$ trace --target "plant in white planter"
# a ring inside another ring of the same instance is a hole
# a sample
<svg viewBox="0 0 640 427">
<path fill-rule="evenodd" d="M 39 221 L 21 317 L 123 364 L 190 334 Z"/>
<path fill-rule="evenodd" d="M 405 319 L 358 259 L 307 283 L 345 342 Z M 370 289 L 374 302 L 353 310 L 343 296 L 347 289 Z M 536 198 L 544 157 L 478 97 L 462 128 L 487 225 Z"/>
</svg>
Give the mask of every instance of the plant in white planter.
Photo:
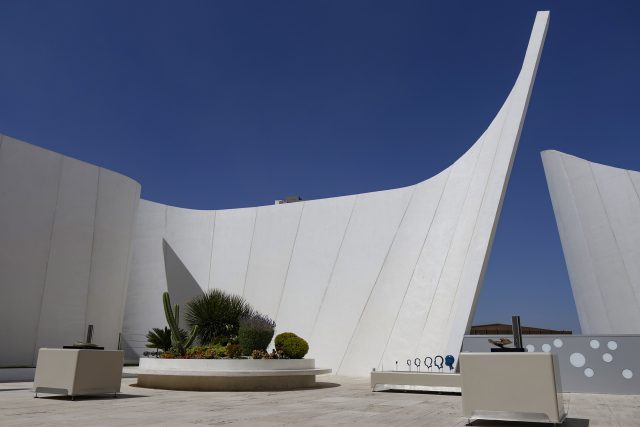
<svg viewBox="0 0 640 427">
<path fill-rule="evenodd" d="M 181 333 L 179 326 L 179 304 L 175 304 L 172 312 L 170 297 L 168 292 L 163 292 L 163 305 L 167 322 L 171 331 L 171 341 L 172 345 L 171 350 L 181 356 L 185 355 L 187 349 L 193 344 L 198 332 L 198 326 L 193 326 L 190 334 L 186 338 Z"/>
</svg>

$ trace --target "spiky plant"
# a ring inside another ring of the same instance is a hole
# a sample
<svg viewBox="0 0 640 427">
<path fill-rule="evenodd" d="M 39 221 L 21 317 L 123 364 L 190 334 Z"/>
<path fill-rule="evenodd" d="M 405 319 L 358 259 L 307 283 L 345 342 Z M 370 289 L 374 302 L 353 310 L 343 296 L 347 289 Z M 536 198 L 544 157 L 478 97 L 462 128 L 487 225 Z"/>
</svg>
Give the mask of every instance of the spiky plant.
<svg viewBox="0 0 640 427">
<path fill-rule="evenodd" d="M 171 304 L 170 297 L 168 292 L 163 292 L 163 303 L 165 314 L 165 316 L 171 332 L 171 349 L 182 356 L 185 354 L 187 348 L 191 346 L 197 335 L 199 329 L 197 325 L 193 326 L 191 331 L 186 338 L 181 334 L 181 330 L 179 327 L 179 305 L 177 304 L 173 306 L 173 312 Z"/>
<path fill-rule="evenodd" d="M 241 296 L 228 294 L 220 289 L 213 289 L 195 298 L 187 303 L 187 312 L 185 317 L 188 323 L 192 326 L 199 326 L 199 332 L 198 333 L 201 343 L 206 344 L 213 342 L 216 338 L 237 336 L 240 318 L 249 317 L 254 313 L 253 309 Z"/>
<path fill-rule="evenodd" d="M 147 340 L 146 347 L 150 348 L 154 348 L 166 351 L 170 350 L 172 346 L 171 334 L 171 330 L 166 326 L 163 328 L 154 328 L 147 333 L 146 336 Z M 180 329 L 180 335 L 185 341 L 187 338 L 187 333 L 184 329 Z"/>
<path fill-rule="evenodd" d="M 147 333 L 146 336 L 147 340 L 146 347 L 160 349 L 164 351 L 168 351 L 172 346 L 171 339 L 171 332 L 169 328 L 165 327 L 162 329 L 158 328 L 154 328 Z"/>
</svg>

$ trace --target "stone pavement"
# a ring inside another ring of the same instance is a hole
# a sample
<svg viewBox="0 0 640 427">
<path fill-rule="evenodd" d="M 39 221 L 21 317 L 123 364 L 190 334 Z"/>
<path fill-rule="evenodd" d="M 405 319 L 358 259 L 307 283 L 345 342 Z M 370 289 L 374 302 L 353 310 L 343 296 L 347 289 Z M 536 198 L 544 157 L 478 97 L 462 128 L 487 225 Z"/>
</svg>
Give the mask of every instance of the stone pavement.
<svg viewBox="0 0 640 427">
<path fill-rule="evenodd" d="M 367 379 L 327 376 L 320 376 L 322 385 L 314 389 L 279 392 L 188 392 L 145 389 L 132 386 L 137 381 L 131 378 L 123 379 L 122 393 L 117 399 L 109 396 L 70 398 L 46 395 L 34 400 L 30 383 L 0 383 L 0 426 L 185 426 L 208 425 L 212 426 L 231 425 L 262 426 L 294 425 L 315 426 L 355 425 L 372 426 L 464 426 L 466 421 L 461 415 L 461 397 L 457 395 L 444 395 L 421 393 L 371 392 Z M 564 396 L 570 419 L 564 426 L 575 427 L 623 427 L 640 426 L 640 396 L 569 394 Z M 534 424 L 475 421 L 474 426 L 507 426 L 512 425 L 531 427 L 549 424 Z"/>
</svg>

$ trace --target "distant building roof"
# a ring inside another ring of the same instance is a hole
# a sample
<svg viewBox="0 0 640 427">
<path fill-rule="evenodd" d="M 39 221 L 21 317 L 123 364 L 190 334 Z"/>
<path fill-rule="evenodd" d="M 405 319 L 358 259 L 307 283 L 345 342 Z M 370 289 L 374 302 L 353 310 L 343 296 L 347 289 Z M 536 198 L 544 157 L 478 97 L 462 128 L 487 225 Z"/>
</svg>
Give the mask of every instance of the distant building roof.
<svg viewBox="0 0 640 427">
<path fill-rule="evenodd" d="M 493 323 L 491 324 L 475 325 L 471 327 L 470 335 L 501 335 L 512 334 L 512 325 L 508 324 Z M 556 330 L 533 327 L 525 326 L 521 326 L 522 334 L 531 335 L 539 335 L 548 334 L 552 335 L 561 334 L 572 334 L 572 331 L 562 330 Z"/>
<path fill-rule="evenodd" d="M 276 200 L 275 202 L 276 206 L 277 204 L 281 204 L 294 203 L 303 201 L 302 197 L 298 195 L 293 195 L 295 196 L 288 196 L 283 199 Z"/>
</svg>

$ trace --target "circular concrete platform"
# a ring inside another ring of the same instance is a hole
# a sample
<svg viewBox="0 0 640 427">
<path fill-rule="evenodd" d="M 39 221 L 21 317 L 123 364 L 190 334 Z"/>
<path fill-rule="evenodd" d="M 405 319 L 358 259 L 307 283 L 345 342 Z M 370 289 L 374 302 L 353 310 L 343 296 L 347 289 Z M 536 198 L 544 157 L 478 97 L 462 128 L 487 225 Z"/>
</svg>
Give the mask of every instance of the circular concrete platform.
<svg viewBox="0 0 640 427">
<path fill-rule="evenodd" d="M 169 359 L 141 358 L 139 367 L 135 372 L 138 378 L 137 385 L 141 387 L 174 390 L 207 391 L 242 391 L 265 390 L 287 390 L 312 387 L 316 385 L 315 375 L 331 373 L 331 369 L 315 368 L 315 359 L 282 359 L 278 360 L 230 359 Z"/>
</svg>

